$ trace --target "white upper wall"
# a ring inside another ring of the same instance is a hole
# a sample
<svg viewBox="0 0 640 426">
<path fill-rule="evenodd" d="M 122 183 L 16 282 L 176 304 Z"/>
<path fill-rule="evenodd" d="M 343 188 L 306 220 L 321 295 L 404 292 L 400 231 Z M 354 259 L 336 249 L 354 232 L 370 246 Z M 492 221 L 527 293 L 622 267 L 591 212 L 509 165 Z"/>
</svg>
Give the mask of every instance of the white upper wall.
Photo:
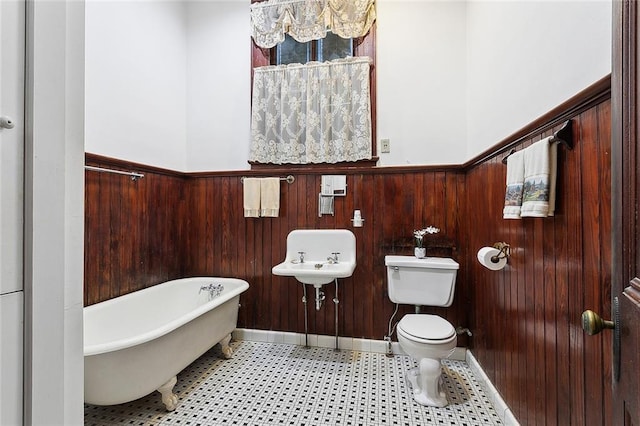
<svg viewBox="0 0 640 426">
<path fill-rule="evenodd" d="M 187 170 L 194 171 L 245 169 L 249 167 L 247 160 L 249 156 L 251 88 L 251 38 L 248 2 L 234 0 L 211 2 L 196 1 L 188 3 L 187 38 L 188 53 L 187 112 Z"/>
<path fill-rule="evenodd" d="M 493 1 L 377 0 L 377 139 L 390 139 L 391 153 L 380 155 L 380 165 L 433 164 L 460 164 L 497 143 L 606 75 L 611 71 L 611 1 Z M 172 169 L 190 171 L 247 170 L 250 130 L 250 37 L 248 0 L 144 1 L 88 0 L 86 24 L 86 151 Z"/>
<path fill-rule="evenodd" d="M 377 0 L 376 70 L 377 74 L 377 138 L 390 140 L 390 153 L 381 153 L 378 145 L 379 165 L 434 164 L 459 163 L 464 159 L 466 139 L 466 1 L 455 1 Z"/>
<path fill-rule="evenodd" d="M 187 66 L 186 43 L 186 11 L 183 3 L 179 1 L 112 1 L 88 0 L 86 4 L 86 68 L 85 151 L 93 153 L 176 170 L 185 170 L 187 154 L 186 133 L 186 72 Z"/>
<path fill-rule="evenodd" d="M 612 6 L 610 1 L 475 1 L 468 2 L 468 73 L 467 148 L 464 160 L 469 159 L 502 140 L 611 72 L 612 20 Z"/>
</svg>

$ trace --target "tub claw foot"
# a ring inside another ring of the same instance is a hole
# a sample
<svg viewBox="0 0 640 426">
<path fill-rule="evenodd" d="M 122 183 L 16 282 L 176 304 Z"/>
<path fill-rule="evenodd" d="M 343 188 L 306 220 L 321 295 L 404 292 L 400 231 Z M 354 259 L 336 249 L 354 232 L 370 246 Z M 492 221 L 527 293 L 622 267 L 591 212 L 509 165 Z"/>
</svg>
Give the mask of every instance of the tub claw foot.
<svg viewBox="0 0 640 426">
<path fill-rule="evenodd" d="M 233 354 L 233 350 L 229 345 L 229 344 L 231 340 L 231 334 L 229 334 L 223 338 L 220 342 L 221 348 L 222 353 L 226 360 L 232 358 Z"/>
<path fill-rule="evenodd" d="M 178 404 L 178 396 L 173 392 L 173 388 L 177 382 L 177 377 L 175 376 L 159 388 L 157 390 L 161 393 L 162 397 L 162 402 L 164 403 L 167 410 L 171 411 L 175 410 Z"/>
</svg>

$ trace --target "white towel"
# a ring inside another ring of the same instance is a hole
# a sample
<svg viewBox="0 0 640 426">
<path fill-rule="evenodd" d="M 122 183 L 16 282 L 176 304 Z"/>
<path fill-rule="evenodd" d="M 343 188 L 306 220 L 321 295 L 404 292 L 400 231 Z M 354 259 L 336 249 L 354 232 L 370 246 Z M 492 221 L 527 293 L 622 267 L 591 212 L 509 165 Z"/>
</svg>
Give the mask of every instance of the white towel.
<svg viewBox="0 0 640 426">
<path fill-rule="evenodd" d="M 557 147 L 555 143 L 549 143 L 550 137 L 537 142 L 524 150 L 524 163 L 525 171 L 523 197 L 521 212 L 521 217 L 545 217 L 554 215 L 555 205 L 557 154 Z"/>
<path fill-rule="evenodd" d="M 263 217 L 278 217 L 280 204 L 280 181 L 279 177 L 273 177 L 269 178 L 265 178 L 261 179 L 260 188 L 260 215 Z"/>
<path fill-rule="evenodd" d="M 261 179 L 255 178 L 244 178 L 243 183 L 244 212 L 244 217 L 259 217 L 260 210 L 261 190 Z"/>
<path fill-rule="evenodd" d="M 505 200 L 503 212 L 503 219 L 520 219 L 523 192 L 524 176 L 524 158 L 523 151 L 518 151 L 511 154 L 507 157 L 507 168 L 506 183 Z"/>
<path fill-rule="evenodd" d="M 550 186 L 549 195 L 548 216 L 554 216 L 555 212 L 556 201 L 557 173 L 557 150 L 558 144 L 554 142 L 549 144 L 549 178 Z"/>
</svg>

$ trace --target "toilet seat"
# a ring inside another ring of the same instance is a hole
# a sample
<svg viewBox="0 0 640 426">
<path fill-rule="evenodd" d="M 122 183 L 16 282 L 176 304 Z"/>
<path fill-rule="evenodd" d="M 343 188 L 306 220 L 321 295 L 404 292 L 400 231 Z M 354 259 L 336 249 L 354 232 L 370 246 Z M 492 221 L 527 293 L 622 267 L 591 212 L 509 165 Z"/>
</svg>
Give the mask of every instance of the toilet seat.
<svg viewBox="0 0 640 426">
<path fill-rule="evenodd" d="M 400 321 L 397 326 L 398 332 L 408 339 L 412 340 L 419 343 L 432 344 L 443 344 L 448 343 L 456 339 L 456 333 L 454 327 L 446 320 L 438 315 L 424 314 L 406 314 Z"/>
</svg>

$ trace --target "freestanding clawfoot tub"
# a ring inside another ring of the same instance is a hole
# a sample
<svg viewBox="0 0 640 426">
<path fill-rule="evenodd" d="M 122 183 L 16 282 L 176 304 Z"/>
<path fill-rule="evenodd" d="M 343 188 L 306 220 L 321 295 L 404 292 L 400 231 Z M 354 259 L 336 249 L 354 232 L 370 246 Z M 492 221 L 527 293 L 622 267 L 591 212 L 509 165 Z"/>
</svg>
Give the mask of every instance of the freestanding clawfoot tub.
<svg viewBox="0 0 640 426">
<path fill-rule="evenodd" d="M 197 277 L 170 281 L 84 308 L 84 343 L 85 381 L 84 398 L 86 403 L 98 405 L 113 405 L 135 400 L 156 390 L 162 394 L 162 400 L 168 410 L 175 410 L 179 398 L 173 393 L 177 374 L 217 343 L 221 344 L 224 357 L 229 358 L 233 355 L 229 343 L 232 331 L 236 328 L 240 294 L 250 287 L 246 281 L 230 278 Z"/>
</svg>

